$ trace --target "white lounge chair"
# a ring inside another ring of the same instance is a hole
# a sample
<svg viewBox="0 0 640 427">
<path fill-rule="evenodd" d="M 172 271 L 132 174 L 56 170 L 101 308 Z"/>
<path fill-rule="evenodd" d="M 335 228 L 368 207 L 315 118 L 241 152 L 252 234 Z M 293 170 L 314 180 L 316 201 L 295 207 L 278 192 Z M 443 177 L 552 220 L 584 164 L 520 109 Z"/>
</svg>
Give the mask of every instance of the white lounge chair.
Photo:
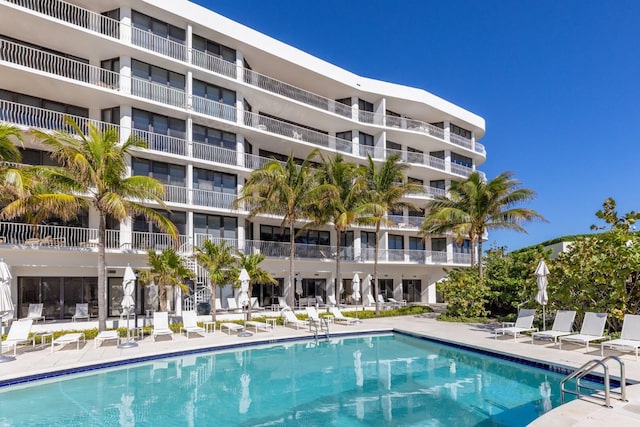
<svg viewBox="0 0 640 427">
<path fill-rule="evenodd" d="M 498 335 L 512 334 L 514 337 L 514 341 L 516 341 L 518 335 L 524 332 L 533 331 L 537 331 L 537 328 L 532 327 L 536 310 L 534 309 L 520 309 L 518 316 L 515 323 L 511 326 L 506 326 L 509 322 L 503 323 L 503 327 L 494 330 L 494 338 L 497 339 Z"/>
<path fill-rule="evenodd" d="M 88 303 L 77 303 L 76 306 L 75 313 L 72 317 L 72 321 L 74 321 L 74 322 L 79 319 L 83 319 L 90 320 L 90 317 Z"/>
<path fill-rule="evenodd" d="M 168 335 L 172 337 L 173 331 L 169 328 L 168 317 L 168 312 L 153 312 L 153 326 L 152 337 L 154 342 L 156 340 L 157 336 L 162 335 Z"/>
<path fill-rule="evenodd" d="M 307 321 L 298 319 L 294 312 L 289 309 L 285 309 L 281 311 L 282 318 L 283 316 L 285 321 L 285 326 L 294 325 L 298 329 L 301 327 L 307 327 L 310 323 Z"/>
<path fill-rule="evenodd" d="M 329 303 L 329 306 L 337 307 L 338 308 L 343 307 L 343 305 L 338 303 L 333 295 L 329 295 L 328 294 L 327 299 Z"/>
<path fill-rule="evenodd" d="M 228 335 L 231 335 L 231 332 L 240 332 L 244 330 L 244 326 L 234 323 L 221 323 L 220 326 L 220 330 L 223 331 L 223 329 L 227 329 Z"/>
<path fill-rule="evenodd" d="M 401 300 L 399 301 L 393 298 L 388 298 L 388 301 L 398 308 L 401 307 L 406 306 L 407 302 L 405 300 Z"/>
<path fill-rule="evenodd" d="M 334 322 L 341 322 L 347 324 L 345 325 L 350 325 L 356 323 L 357 323 L 357 319 L 349 317 L 344 316 L 344 314 L 336 307 L 332 307 L 331 306 L 330 311 L 334 318 Z"/>
<path fill-rule="evenodd" d="M 181 332 L 184 331 L 188 339 L 190 333 L 194 333 L 201 334 L 203 337 L 205 334 L 205 329 L 197 325 L 197 312 L 190 310 L 192 311 L 183 311 L 182 314 L 183 325 L 181 328 Z"/>
<path fill-rule="evenodd" d="M 80 341 L 85 342 L 85 337 L 84 333 L 68 333 L 63 335 L 62 335 L 52 341 L 51 352 L 52 354 L 56 345 L 63 347 L 70 343 L 77 343 L 77 350 L 79 350 Z"/>
<path fill-rule="evenodd" d="M 116 340 L 116 345 L 120 345 L 120 337 L 118 331 L 114 330 L 110 330 L 106 331 L 102 331 L 98 333 L 94 340 L 94 348 L 98 348 L 98 344 L 102 344 L 104 341 L 115 340 Z"/>
<path fill-rule="evenodd" d="M 16 356 L 17 346 L 21 344 L 30 342 L 29 336 L 31 329 L 33 321 L 30 319 L 21 320 L 12 322 L 11 326 L 7 334 L 7 338 L 2 341 L 2 347 L 0 350 L 0 352 L 4 351 L 5 347 L 9 348 L 13 347 L 13 355 Z"/>
<path fill-rule="evenodd" d="M 638 359 L 638 350 L 640 347 L 640 315 L 636 315 L 626 314 L 624 317 L 622 330 L 620 338 L 606 341 L 601 344 L 601 356 L 604 356 L 604 348 L 607 347 L 611 349 L 615 349 L 621 351 L 628 350 L 635 351 L 636 362 Z"/>
<path fill-rule="evenodd" d="M 220 298 L 215 298 L 215 311 L 218 312 L 225 312 L 228 310 L 225 308 L 223 308 Z"/>
<path fill-rule="evenodd" d="M 45 318 L 42 314 L 43 309 L 43 305 L 44 304 L 41 303 L 37 304 L 29 304 L 29 305 L 28 313 L 26 319 L 34 320 L 32 322 L 36 322 L 40 320 L 44 322 Z"/>
<path fill-rule="evenodd" d="M 257 297 L 251 297 L 251 310 L 254 311 L 263 311 L 266 309 L 260 305 Z"/>
<path fill-rule="evenodd" d="M 376 304 L 376 302 L 372 294 L 367 294 L 368 305 L 373 306 L 377 305 Z"/>
<path fill-rule="evenodd" d="M 322 297 L 323 296 L 316 295 L 315 300 L 316 298 L 316 304 L 319 308 L 323 308 L 327 307 L 327 306 L 324 301 Z"/>
<path fill-rule="evenodd" d="M 381 308 L 386 309 L 392 308 L 393 306 L 393 304 L 384 300 L 384 298 L 382 294 L 378 294 L 378 301 L 380 304 Z"/>
<path fill-rule="evenodd" d="M 553 339 L 555 345 L 557 345 L 557 341 L 559 337 L 572 334 L 574 320 L 576 313 L 575 311 L 567 311 L 559 310 L 556 314 L 551 330 L 535 332 L 531 334 L 532 344 L 535 338 L 543 338 Z"/>
<path fill-rule="evenodd" d="M 586 312 L 583 323 L 579 334 L 566 335 L 559 338 L 559 346 L 560 350 L 564 341 L 576 342 L 580 344 L 585 344 L 587 354 L 589 351 L 589 342 L 608 338 L 603 335 L 607 317 L 607 313 L 602 313 Z"/>
<path fill-rule="evenodd" d="M 242 311 L 242 307 L 239 306 L 236 299 L 233 297 L 229 297 L 227 298 L 228 310 L 231 311 L 238 312 Z"/>
<path fill-rule="evenodd" d="M 279 296 L 278 299 L 278 305 L 280 310 L 284 309 L 289 308 L 285 298 L 281 296 Z"/>
<path fill-rule="evenodd" d="M 254 328 L 256 333 L 260 332 L 258 331 L 263 331 L 268 332 L 272 331 L 272 325 L 268 323 L 264 322 L 254 321 L 246 321 L 245 324 L 246 327 L 252 327 Z"/>
</svg>

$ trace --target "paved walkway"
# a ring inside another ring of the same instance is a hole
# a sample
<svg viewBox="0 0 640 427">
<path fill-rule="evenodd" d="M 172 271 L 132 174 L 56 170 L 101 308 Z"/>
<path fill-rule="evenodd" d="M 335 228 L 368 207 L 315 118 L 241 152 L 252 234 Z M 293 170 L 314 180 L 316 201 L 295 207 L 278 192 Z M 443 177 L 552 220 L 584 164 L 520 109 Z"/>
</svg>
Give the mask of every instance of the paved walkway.
<svg viewBox="0 0 640 427">
<path fill-rule="evenodd" d="M 62 348 L 57 348 L 52 354 L 50 346 L 35 350 L 28 346 L 21 349 L 15 361 L 0 364 L 0 382 L 26 376 L 103 363 L 116 362 L 134 358 L 141 358 L 184 351 L 222 347 L 281 339 L 313 336 L 308 330 L 278 326 L 271 332 L 254 333 L 251 337 L 238 337 L 235 333 L 230 335 L 217 331 L 202 337 L 191 336 L 188 340 L 184 335 L 162 336 L 155 342 L 148 336 L 138 342 L 138 347 L 120 350 L 113 342 L 107 342 L 96 349 L 92 340 L 77 349 L 75 343 Z M 600 346 L 592 347 L 589 354 L 585 354 L 584 346 L 580 347 L 565 344 L 561 351 L 548 342 L 536 342 L 532 344 L 529 338 L 519 338 L 518 343 L 509 337 L 494 339 L 489 325 L 437 322 L 431 315 L 397 317 L 365 320 L 362 324 L 349 326 L 332 325 L 330 333 L 335 334 L 359 331 L 390 331 L 395 329 L 481 349 L 494 351 L 533 361 L 549 363 L 573 369 L 592 359 L 600 357 Z M 613 425 L 619 427 L 640 425 L 640 384 L 627 388 L 629 402 L 612 401 L 613 408 L 606 408 L 596 403 L 576 400 L 553 410 L 533 422 L 531 426 L 592 426 Z M 626 364 L 628 381 L 640 383 L 640 364 L 631 353 L 625 353 L 622 357 Z M 83 323 L 36 325 L 33 329 L 78 329 Z M 617 378 L 617 369 L 612 369 L 613 376 Z"/>
</svg>

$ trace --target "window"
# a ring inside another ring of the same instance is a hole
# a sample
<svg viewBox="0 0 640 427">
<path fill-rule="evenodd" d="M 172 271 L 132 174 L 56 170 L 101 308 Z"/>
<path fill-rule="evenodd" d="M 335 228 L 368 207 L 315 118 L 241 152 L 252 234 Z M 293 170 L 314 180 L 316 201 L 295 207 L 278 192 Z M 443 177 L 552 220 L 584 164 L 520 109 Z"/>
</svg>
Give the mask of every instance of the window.
<svg viewBox="0 0 640 427">
<path fill-rule="evenodd" d="M 199 214 L 194 213 L 193 217 L 194 225 L 194 234 L 205 234 L 216 238 L 237 239 L 237 218 L 224 216 Z"/>
<path fill-rule="evenodd" d="M 85 118 L 89 118 L 89 112 L 88 108 L 84 108 L 79 106 L 58 102 L 42 98 L 35 97 L 11 91 L 0 89 L 0 100 L 4 100 L 17 103 L 45 109 L 70 115 Z M 21 115 L 29 113 L 26 111 L 21 111 Z"/>
<path fill-rule="evenodd" d="M 260 240 L 264 241 L 281 242 L 289 242 L 290 240 L 289 235 L 290 237 L 289 228 L 282 229 L 278 226 L 260 225 Z"/>
<path fill-rule="evenodd" d="M 445 152 L 443 151 L 433 151 L 429 153 L 431 157 L 437 158 L 443 160 L 445 159 Z"/>
<path fill-rule="evenodd" d="M 296 233 L 295 242 L 298 243 L 310 245 L 330 246 L 330 235 L 329 231 L 308 230 L 302 231 L 296 229 Z"/>
<path fill-rule="evenodd" d="M 159 84 L 164 85 L 178 89 L 183 90 L 185 89 L 185 76 L 181 74 L 153 65 L 133 59 L 131 60 L 132 76 Z"/>
<path fill-rule="evenodd" d="M 373 147 L 374 145 L 374 136 L 363 132 L 359 132 L 359 144 L 362 146 L 368 146 Z"/>
<path fill-rule="evenodd" d="M 181 138 L 185 138 L 186 128 L 185 121 L 180 119 L 173 118 L 133 108 L 132 111 L 132 124 L 134 129 L 153 132 L 158 134 L 171 136 Z"/>
<path fill-rule="evenodd" d="M 451 155 L 451 162 L 457 164 L 470 168 L 472 168 L 473 164 L 473 162 L 471 158 L 452 152 Z"/>
<path fill-rule="evenodd" d="M 110 123 L 118 125 L 120 124 L 120 108 L 118 107 L 112 107 L 114 108 L 109 108 L 101 110 L 101 119 L 103 122 Z"/>
<path fill-rule="evenodd" d="M 226 61 L 235 63 L 236 59 L 236 51 L 233 49 L 226 46 L 194 34 L 193 36 L 192 45 L 193 49 L 204 53 L 224 59 Z"/>
<path fill-rule="evenodd" d="M 437 252 L 446 252 L 447 248 L 446 238 L 431 238 L 431 250 Z"/>
<path fill-rule="evenodd" d="M 409 249 L 412 250 L 424 250 L 425 246 L 424 239 L 423 239 L 419 237 L 415 237 L 411 236 L 409 239 Z"/>
<path fill-rule="evenodd" d="M 185 168 L 181 166 L 144 159 L 132 158 L 132 168 L 134 176 L 147 176 L 152 177 L 164 184 L 185 187 Z"/>
<path fill-rule="evenodd" d="M 454 242 L 454 245 L 453 249 L 454 253 L 458 253 L 469 254 L 471 253 L 471 244 L 470 240 L 466 239 L 461 242 Z"/>
<path fill-rule="evenodd" d="M 373 260 L 375 255 L 375 247 L 376 237 L 374 232 L 361 231 L 360 235 L 361 237 L 361 246 L 362 260 L 367 261 Z"/>
<path fill-rule="evenodd" d="M 336 132 L 336 138 L 343 139 L 343 140 L 352 141 L 352 132 L 350 131 L 346 131 L 342 132 Z"/>
<path fill-rule="evenodd" d="M 183 47 L 186 39 L 185 30 L 136 11 L 132 11 L 132 22 L 134 30 L 132 36 L 132 40 L 135 45 L 158 52 L 177 59 L 184 60 L 186 51 Z M 149 37 L 146 33 L 151 33 L 157 37 Z M 183 46 L 176 46 L 168 42 L 174 42 Z"/>
<path fill-rule="evenodd" d="M 391 250 L 400 250 L 404 249 L 404 239 L 402 235 L 391 235 L 391 233 L 388 237 L 388 249 Z"/>
<path fill-rule="evenodd" d="M 419 185 L 424 185 L 424 181 L 420 179 L 409 177 L 407 179 L 409 183 L 411 183 Z"/>
<path fill-rule="evenodd" d="M 61 166 L 51 157 L 51 153 L 47 151 L 36 150 L 32 149 L 20 149 L 22 156 L 22 164 L 32 165 L 57 166 Z"/>
<path fill-rule="evenodd" d="M 386 148 L 392 150 L 394 150 L 400 152 L 402 149 L 402 145 L 388 140 L 386 142 Z"/>
<path fill-rule="evenodd" d="M 163 210 L 154 210 L 159 214 L 171 220 L 178 230 L 178 234 L 182 235 L 186 235 L 186 213 L 174 211 L 170 212 Z M 149 221 L 143 216 L 136 216 L 133 220 L 133 232 L 156 233 L 161 233 L 161 232 L 154 223 Z M 142 247 L 140 244 L 136 247 Z"/>
<path fill-rule="evenodd" d="M 347 98 L 336 99 L 336 102 L 344 105 L 351 106 L 351 97 L 345 97 Z"/>
<path fill-rule="evenodd" d="M 358 100 L 359 116 L 359 121 L 367 123 L 373 123 L 373 119 L 374 117 L 372 113 L 374 112 L 374 107 L 373 103 L 360 99 Z"/>
<path fill-rule="evenodd" d="M 431 180 L 430 183 L 430 187 L 433 188 L 444 190 L 445 188 L 445 180 Z"/>
<path fill-rule="evenodd" d="M 358 107 L 360 111 L 373 112 L 374 110 L 374 104 L 370 102 L 360 99 L 358 101 Z"/>
<path fill-rule="evenodd" d="M 213 191 L 230 194 L 236 194 L 237 190 L 237 176 L 235 175 L 208 170 L 204 169 L 194 168 L 193 173 L 193 181 L 194 189 L 197 189 Z"/>
<path fill-rule="evenodd" d="M 235 107 L 236 97 L 236 92 L 213 84 L 194 79 L 193 82 L 193 95 L 209 99 Z"/>
<path fill-rule="evenodd" d="M 236 134 L 195 124 L 193 124 L 192 133 L 192 138 L 194 142 L 199 142 L 228 149 L 235 151 L 236 149 Z"/>
<path fill-rule="evenodd" d="M 472 138 L 472 134 L 470 130 L 465 129 L 453 124 L 450 124 L 450 133 L 453 134 L 461 136 L 467 139 L 471 139 Z"/>
</svg>

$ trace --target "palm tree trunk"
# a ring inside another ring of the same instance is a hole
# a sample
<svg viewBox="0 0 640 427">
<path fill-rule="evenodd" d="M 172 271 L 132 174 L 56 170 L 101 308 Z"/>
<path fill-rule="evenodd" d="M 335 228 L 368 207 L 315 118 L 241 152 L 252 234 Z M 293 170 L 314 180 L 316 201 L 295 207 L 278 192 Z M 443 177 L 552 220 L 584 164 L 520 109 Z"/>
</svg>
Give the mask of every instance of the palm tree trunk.
<svg viewBox="0 0 640 427">
<path fill-rule="evenodd" d="M 473 268 L 475 265 L 475 240 L 473 236 L 470 236 L 471 249 L 470 254 L 470 266 Z"/>
<path fill-rule="evenodd" d="M 210 283 L 212 289 L 211 302 L 212 311 L 211 312 L 213 322 L 216 322 L 216 314 L 217 310 L 216 303 L 216 284 L 214 283 Z"/>
<path fill-rule="evenodd" d="M 99 220 L 98 239 L 98 296 L 97 294 L 98 302 L 98 317 L 99 323 L 98 328 L 100 332 L 106 330 L 107 311 L 106 290 L 106 257 L 105 253 L 106 221 L 106 214 L 101 212 Z"/>
<path fill-rule="evenodd" d="M 482 242 L 482 238 L 478 238 L 478 268 L 479 278 L 482 279 L 483 277 L 483 271 L 482 252 L 483 245 Z"/>
<path fill-rule="evenodd" d="M 375 237 L 374 256 L 374 293 L 375 305 L 376 309 L 375 310 L 376 316 L 380 316 L 380 304 L 378 299 L 379 291 L 379 287 L 377 270 L 378 262 L 379 243 L 379 239 L 380 221 L 376 225 Z"/>
<path fill-rule="evenodd" d="M 295 245 L 295 232 L 294 225 L 293 221 L 289 224 L 290 236 L 290 244 L 289 267 L 289 282 L 285 286 L 285 297 L 288 305 L 293 308 L 295 306 L 294 302 L 295 302 L 293 289 L 294 285 L 295 276 L 294 267 Z"/>
<path fill-rule="evenodd" d="M 336 249 L 337 247 L 336 260 L 336 281 L 334 290 L 334 294 L 337 303 L 340 303 L 340 298 L 339 291 L 342 279 L 341 274 L 340 254 L 341 246 L 341 234 L 342 234 L 340 230 L 336 229 L 337 237 L 337 242 Z"/>
</svg>

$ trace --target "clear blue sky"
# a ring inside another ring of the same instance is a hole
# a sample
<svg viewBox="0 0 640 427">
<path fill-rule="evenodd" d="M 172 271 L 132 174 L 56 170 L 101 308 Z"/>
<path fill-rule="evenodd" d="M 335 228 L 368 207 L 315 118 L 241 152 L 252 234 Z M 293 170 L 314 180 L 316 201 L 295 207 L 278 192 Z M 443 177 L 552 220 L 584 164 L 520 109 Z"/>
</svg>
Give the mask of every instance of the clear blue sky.
<svg viewBox="0 0 640 427">
<path fill-rule="evenodd" d="M 220 14 L 359 75 L 424 89 L 486 118 L 486 136 L 480 141 L 487 147 L 487 161 L 479 168 L 491 178 L 506 170 L 512 171 L 523 185 L 537 192 L 536 200 L 526 206 L 535 209 L 550 221 L 526 225 L 528 235 L 510 231 L 492 232 L 488 242 L 506 246 L 512 250 L 564 235 L 589 232 L 590 224 L 598 223 L 594 214 L 607 196 L 616 199 L 620 213 L 639 210 L 637 188 L 640 181 L 640 169 L 637 165 L 640 119 L 640 1 L 542 0 L 431 1 L 427 0 L 341 0 L 309 1 L 291 0 L 195 1 Z"/>
</svg>

